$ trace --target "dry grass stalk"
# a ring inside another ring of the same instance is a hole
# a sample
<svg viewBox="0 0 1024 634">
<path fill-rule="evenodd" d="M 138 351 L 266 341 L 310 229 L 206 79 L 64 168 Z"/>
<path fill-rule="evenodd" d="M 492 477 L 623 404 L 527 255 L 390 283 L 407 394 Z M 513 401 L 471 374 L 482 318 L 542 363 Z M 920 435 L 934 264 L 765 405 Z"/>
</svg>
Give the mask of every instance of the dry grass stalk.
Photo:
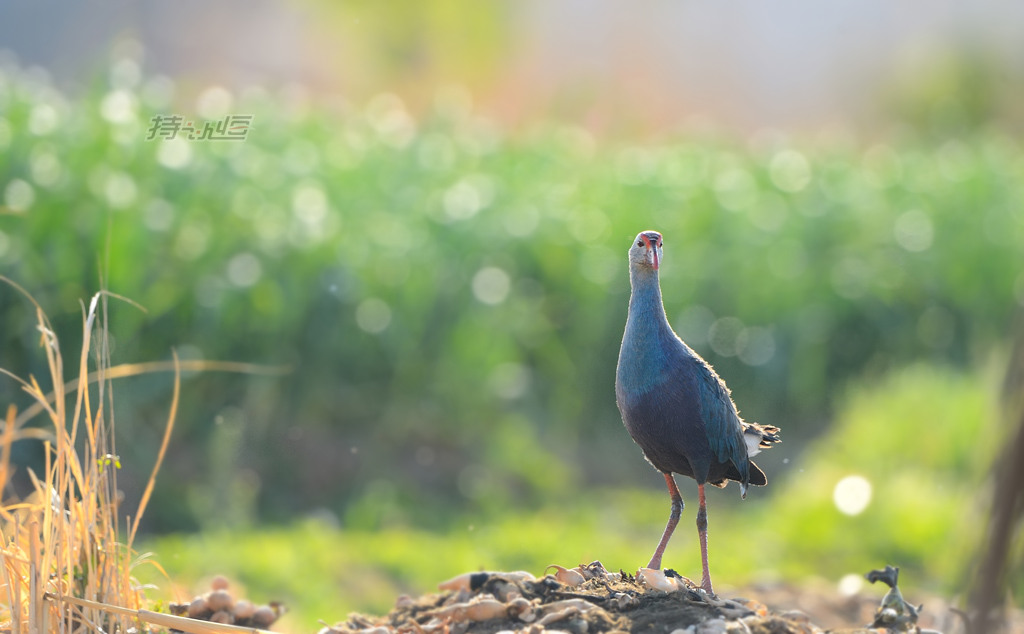
<svg viewBox="0 0 1024 634">
<path fill-rule="evenodd" d="M 199 620 L 141 609 L 133 610 L 114 605 L 105 604 L 67 596 L 59 598 L 47 594 L 46 599 L 53 601 L 61 601 L 77 608 L 87 608 L 136 618 L 143 622 L 192 634 L 270 634 L 267 630 L 231 625 Z"/>
<path fill-rule="evenodd" d="M 41 475 L 29 471 L 34 491 L 23 501 L 4 500 L 0 507 L 0 532 L 3 538 L 0 571 L 0 626 L 19 632 L 125 631 L 141 621 L 92 607 L 72 610 L 60 601 L 42 601 L 45 592 L 59 599 L 68 595 L 142 610 L 146 601 L 141 589 L 133 580 L 132 541 L 145 505 L 141 504 L 127 540 L 121 540 L 117 491 L 117 461 L 108 371 L 110 365 L 106 337 L 106 293 L 97 294 L 83 311 L 83 344 L 77 360 L 77 381 L 66 382 L 64 360 L 57 336 L 43 310 L 27 292 L 8 280 L 4 280 L 32 302 L 49 373 L 47 382 L 54 387 L 49 395 L 33 375 L 24 380 L 6 369 L 0 372 L 15 380 L 33 400 L 32 408 L 49 420 L 41 427 L 25 428 L 32 416 L 18 417 L 14 405 L 8 407 L 0 437 L 0 483 L 6 491 L 12 475 L 11 445 L 18 440 L 35 439 L 44 442 L 45 468 Z M 180 370 L 175 373 L 175 392 L 161 455 L 165 451 L 177 402 Z M 146 488 L 152 489 L 156 474 L 155 469 Z M 96 372 L 88 372 L 91 358 Z M 96 388 L 90 390 L 91 378 Z"/>
<path fill-rule="evenodd" d="M 180 393 L 181 369 L 277 373 L 281 371 L 240 364 L 196 361 L 163 363 L 111 366 L 107 343 L 107 299 L 117 296 L 105 291 L 96 294 L 83 313 L 82 347 L 77 360 L 77 378 L 66 382 L 64 360 L 56 333 L 41 307 L 22 287 L 0 275 L 0 280 L 19 292 L 34 306 L 41 346 L 46 356 L 51 391 L 46 392 L 34 376 L 24 379 L 1 367 L 0 374 L 16 381 L 33 401 L 19 416 L 14 404 L 8 406 L 0 431 L 0 491 L 8 491 L 12 475 L 11 449 L 14 442 L 29 439 L 44 443 L 45 465 L 42 476 L 28 470 L 34 490 L 25 500 L 0 500 L 0 629 L 15 632 L 108 632 L 147 631 L 146 623 L 204 634 L 215 630 L 162 623 L 165 615 L 147 611 L 146 595 L 131 574 L 138 565 L 159 565 L 145 555 L 137 558 L 132 546 L 170 439 Z M 174 373 L 174 390 L 163 441 L 156 462 L 126 536 L 121 535 L 117 472 L 120 466 L 116 452 L 111 380 L 170 368 Z M 42 414 L 47 420 L 45 425 L 26 428 L 26 424 Z M 231 631 L 255 631 L 243 627 Z"/>
</svg>

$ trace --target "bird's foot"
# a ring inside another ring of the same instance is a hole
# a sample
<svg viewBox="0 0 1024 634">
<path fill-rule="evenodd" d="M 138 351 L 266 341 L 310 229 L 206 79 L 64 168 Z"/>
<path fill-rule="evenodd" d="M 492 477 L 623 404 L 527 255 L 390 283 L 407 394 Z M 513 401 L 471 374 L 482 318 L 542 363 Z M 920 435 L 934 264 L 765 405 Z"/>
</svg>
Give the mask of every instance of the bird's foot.
<svg viewBox="0 0 1024 634">
<path fill-rule="evenodd" d="M 716 596 L 713 590 L 711 581 L 709 576 L 703 576 L 700 588 L 709 595 L 713 597 Z"/>
</svg>

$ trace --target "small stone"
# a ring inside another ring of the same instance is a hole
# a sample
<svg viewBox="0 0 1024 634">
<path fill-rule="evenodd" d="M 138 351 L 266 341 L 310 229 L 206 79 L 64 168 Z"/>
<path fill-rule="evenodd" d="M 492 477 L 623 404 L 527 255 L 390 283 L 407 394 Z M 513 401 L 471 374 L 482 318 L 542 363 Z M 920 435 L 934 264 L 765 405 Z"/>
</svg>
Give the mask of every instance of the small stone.
<svg viewBox="0 0 1024 634">
<path fill-rule="evenodd" d="M 558 565 L 553 564 L 548 567 L 557 569 L 556 570 L 555 578 L 561 583 L 570 587 L 574 587 L 584 583 L 585 578 L 582 572 L 578 569 L 568 569 Z"/>
<path fill-rule="evenodd" d="M 200 596 L 201 597 L 195 597 L 188 607 L 187 612 L 188 617 L 194 619 L 201 618 L 210 611 L 206 599 Z"/>
<path fill-rule="evenodd" d="M 224 590 L 228 589 L 229 585 L 229 580 L 225 576 L 221 575 L 217 575 L 211 580 L 210 584 L 211 590 Z"/>
<path fill-rule="evenodd" d="M 233 612 L 236 620 L 242 620 L 251 618 L 255 611 L 255 606 L 248 600 L 243 599 L 236 602 L 234 606 Z"/>
<path fill-rule="evenodd" d="M 755 615 L 763 617 L 767 615 L 769 611 L 766 605 L 754 600 L 736 599 L 748 609 L 752 611 Z"/>
<path fill-rule="evenodd" d="M 612 600 L 617 609 L 621 611 L 629 610 L 634 608 L 639 604 L 639 600 L 635 596 L 624 593 L 614 593 Z"/>
<path fill-rule="evenodd" d="M 255 610 L 252 616 L 252 622 L 256 627 L 263 628 L 269 627 L 276 619 L 277 617 L 276 613 L 268 606 L 261 606 Z"/>
<path fill-rule="evenodd" d="M 218 610 L 210 617 L 209 621 L 216 623 L 227 624 L 234 624 L 234 618 L 232 614 L 224 610 Z"/>
<path fill-rule="evenodd" d="M 395 607 L 401 609 L 410 607 L 414 605 L 414 601 L 409 595 L 403 594 L 396 599 Z"/>
<path fill-rule="evenodd" d="M 727 622 L 723 619 L 711 619 L 699 624 L 696 630 L 696 634 L 727 634 Z"/>
<path fill-rule="evenodd" d="M 811 623 L 810 617 L 805 613 L 796 609 L 783 612 L 778 615 L 782 618 L 801 623 Z"/>
<path fill-rule="evenodd" d="M 214 612 L 225 611 L 230 610 L 233 603 L 231 595 L 224 589 L 211 591 L 207 597 L 207 602 L 210 610 Z"/>
</svg>

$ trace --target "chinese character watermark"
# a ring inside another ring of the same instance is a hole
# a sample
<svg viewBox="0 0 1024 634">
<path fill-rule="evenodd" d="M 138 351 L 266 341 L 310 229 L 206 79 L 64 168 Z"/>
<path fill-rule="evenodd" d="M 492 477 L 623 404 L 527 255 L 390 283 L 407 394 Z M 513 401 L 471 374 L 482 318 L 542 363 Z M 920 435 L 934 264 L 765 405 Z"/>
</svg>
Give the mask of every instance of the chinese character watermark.
<svg viewBox="0 0 1024 634">
<path fill-rule="evenodd" d="M 235 141 L 245 140 L 254 119 L 254 115 L 248 114 L 230 114 L 220 120 L 202 122 L 202 128 L 190 120 L 186 120 L 182 115 L 155 115 L 150 120 L 152 125 L 148 130 L 147 141 L 158 139 L 170 140 L 180 137 L 188 140 Z"/>
</svg>

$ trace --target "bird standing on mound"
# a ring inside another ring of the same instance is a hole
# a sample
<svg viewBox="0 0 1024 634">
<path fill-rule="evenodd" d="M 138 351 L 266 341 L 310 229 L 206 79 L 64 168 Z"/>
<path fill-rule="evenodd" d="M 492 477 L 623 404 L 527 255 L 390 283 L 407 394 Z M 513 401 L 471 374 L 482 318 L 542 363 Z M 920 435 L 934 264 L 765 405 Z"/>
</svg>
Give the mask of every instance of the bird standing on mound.
<svg viewBox="0 0 1024 634">
<path fill-rule="evenodd" d="M 748 485 L 766 485 L 766 475 L 749 458 L 779 441 L 778 427 L 746 423 L 740 417 L 729 390 L 710 365 L 679 338 L 669 325 L 663 305 L 658 273 L 662 255 L 662 235 L 654 231 L 643 231 L 636 237 L 629 251 L 631 294 L 627 319 L 616 371 L 616 398 L 625 426 L 650 463 L 664 475 L 672 501 L 670 518 L 647 568 L 660 569 L 663 553 L 681 515 L 683 502 L 672 473 L 693 477 L 698 484 L 699 506 L 696 521 L 700 541 L 703 571 L 701 586 L 709 595 L 713 593 L 708 565 L 707 524 L 704 484 L 724 487 L 730 479 L 739 482 L 743 498 Z"/>
</svg>

